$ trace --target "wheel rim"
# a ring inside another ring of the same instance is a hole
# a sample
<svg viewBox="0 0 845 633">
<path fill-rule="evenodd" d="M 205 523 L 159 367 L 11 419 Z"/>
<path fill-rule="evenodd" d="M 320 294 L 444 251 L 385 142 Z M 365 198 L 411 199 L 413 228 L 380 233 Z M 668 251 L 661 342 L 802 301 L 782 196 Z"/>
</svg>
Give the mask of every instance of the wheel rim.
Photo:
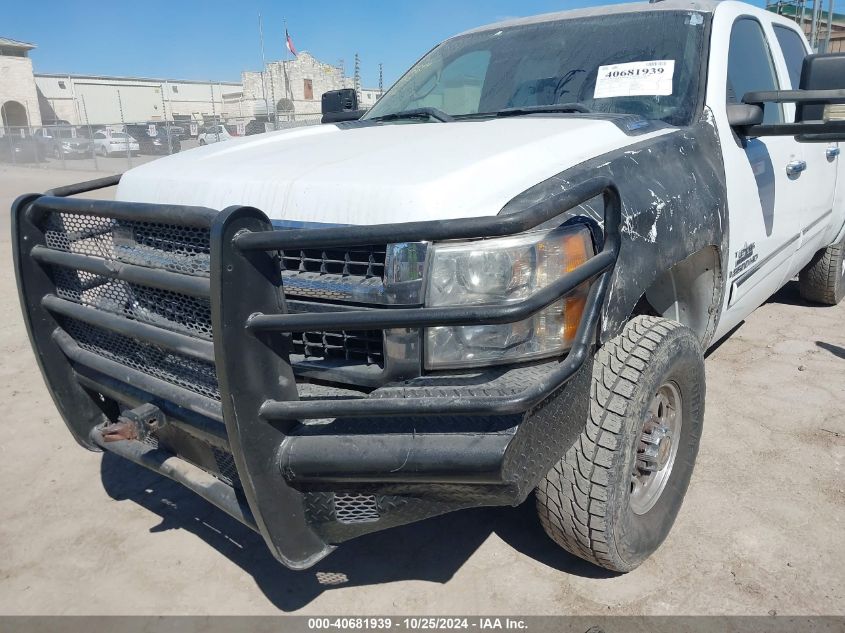
<svg viewBox="0 0 845 633">
<path fill-rule="evenodd" d="M 631 478 L 630 507 L 635 514 L 641 515 L 647 513 L 657 502 L 670 479 L 680 442 L 680 435 L 683 422 L 682 396 L 678 387 L 674 382 L 666 382 L 658 389 L 653 398 L 645 419 L 642 431 L 636 447 L 636 456 Z"/>
</svg>

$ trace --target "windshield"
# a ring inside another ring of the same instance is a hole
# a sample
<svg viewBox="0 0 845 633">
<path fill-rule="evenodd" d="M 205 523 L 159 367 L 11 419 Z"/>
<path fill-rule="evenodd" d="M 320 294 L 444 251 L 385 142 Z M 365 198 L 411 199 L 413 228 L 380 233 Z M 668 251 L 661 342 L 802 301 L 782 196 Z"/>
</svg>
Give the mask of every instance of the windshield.
<svg viewBox="0 0 845 633">
<path fill-rule="evenodd" d="M 434 49 L 404 75 L 364 118 L 371 119 L 421 108 L 432 108 L 457 118 L 496 113 L 509 108 L 532 108 L 575 103 L 596 112 L 634 114 L 679 125 L 688 124 L 697 107 L 705 21 L 703 13 L 656 10 L 647 12 L 612 14 L 520 25 L 459 36 L 445 42 Z"/>
<path fill-rule="evenodd" d="M 112 132 L 111 134 L 111 138 L 121 139 L 125 139 L 128 138 L 127 134 L 120 132 Z"/>
</svg>

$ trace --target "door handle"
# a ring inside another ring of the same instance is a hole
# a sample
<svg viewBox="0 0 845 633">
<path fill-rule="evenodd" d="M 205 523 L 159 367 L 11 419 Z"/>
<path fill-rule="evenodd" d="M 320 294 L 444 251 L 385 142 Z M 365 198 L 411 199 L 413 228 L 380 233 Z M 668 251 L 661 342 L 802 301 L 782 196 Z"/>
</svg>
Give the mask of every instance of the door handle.
<svg viewBox="0 0 845 633">
<path fill-rule="evenodd" d="M 806 161 L 802 160 L 793 160 L 788 163 L 786 167 L 786 171 L 788 176 L 796 176 L 807 169 L 807 165 Z"/>
<path fill-rule="evenodd" d="M 826 150 L 826 155 L 828 160 L 832 160 L 839 156 L 840 152 L 840 147 L 828 147 Z"/>
</svg>

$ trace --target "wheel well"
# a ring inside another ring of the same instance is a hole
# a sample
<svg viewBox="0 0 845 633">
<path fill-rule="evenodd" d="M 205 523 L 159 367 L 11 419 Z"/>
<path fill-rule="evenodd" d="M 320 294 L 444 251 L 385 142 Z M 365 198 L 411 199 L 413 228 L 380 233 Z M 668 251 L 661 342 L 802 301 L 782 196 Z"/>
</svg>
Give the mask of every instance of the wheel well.
<svg viewBox="0 0 845 633">
<path fill-rule="evenodd" d="M 660 316 L 678 321 L 691 329 L 705 347 L 711 340 L 716 328 L 721 300 L 721 270 L 719 249 L 714 246 L 708 246 L 696 252 L 659 275 L 639 300 L 631 316 L 645 315 Z"/>
</svg>

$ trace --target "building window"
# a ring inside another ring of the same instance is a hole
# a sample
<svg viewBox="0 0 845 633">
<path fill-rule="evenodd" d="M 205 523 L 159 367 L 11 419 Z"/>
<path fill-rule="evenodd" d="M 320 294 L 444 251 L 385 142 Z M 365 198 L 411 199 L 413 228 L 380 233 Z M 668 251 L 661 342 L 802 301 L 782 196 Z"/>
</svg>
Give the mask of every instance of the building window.
<svg viewBox="0 0 845 633">
<path fill-rule="evenodd" d="M 172 85 L 172 92 L 178 94 L 178 86 L 174 85 Z"/>
<path fill-rule="evenodd" d="M 313 100 L 314 96 L 313 95 L 313 86 L 312 79 L 304 79 L 304 99 L 309 100 Z"/>
<path fill-rule="evenodd" d="M 58 85 L 60 89 L 66 89 L 66 86 L 65 81 L 60 80 L 59 82 L 58 80 Z"/>
</svg>

